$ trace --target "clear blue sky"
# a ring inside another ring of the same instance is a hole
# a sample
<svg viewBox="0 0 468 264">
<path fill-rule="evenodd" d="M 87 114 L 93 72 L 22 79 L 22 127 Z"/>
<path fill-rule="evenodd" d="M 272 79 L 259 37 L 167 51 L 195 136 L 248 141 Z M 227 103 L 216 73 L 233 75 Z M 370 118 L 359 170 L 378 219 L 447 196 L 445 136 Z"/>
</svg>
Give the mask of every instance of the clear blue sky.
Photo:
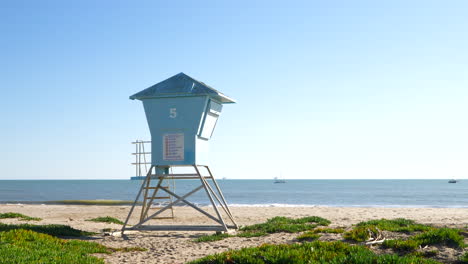
<svg viewBox="0 0 468 264">
<path fill-rule="evenodd" d="M 0 80 L 2 96 L 0 107 L 0 179 L 126 179 L 132 175 L 132 139 L 150 139 L 142 104 L 127 97 L 182 71 L 236 99 L 239 103 L 225 106 L 211 142 L 212 166 L 217 177 L 240 178 L 271 178 L 280 174 L 286 178 L 468 178 L 468 15 L 468 1 L 163 1 L 6 1 L 0 2 Z"/>
</svg>

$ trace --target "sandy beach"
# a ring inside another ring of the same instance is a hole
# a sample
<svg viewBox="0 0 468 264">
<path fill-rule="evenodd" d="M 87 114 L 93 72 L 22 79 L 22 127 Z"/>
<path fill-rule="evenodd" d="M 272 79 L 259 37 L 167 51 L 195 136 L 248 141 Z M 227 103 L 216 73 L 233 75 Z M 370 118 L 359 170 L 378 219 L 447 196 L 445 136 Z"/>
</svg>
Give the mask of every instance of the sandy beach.
<svg viewBox="0 0 468 264">
<path fill-rule="evenodd" d="M 149 250 L 142 252 L 116 252 L 109 255 L 103 254 L 98 256 L 105 259 L 106 263 L 184 263 L 207 255 L 221 252 L 231 249 L 256 246 L 266 243 L 296 243 L 295 238 L 298 234 L 277 233 L 263 237 L 245 238 L 233 237 L 219 241 L 212 242 L 194 243 L 193 239 L 213 232 L 159 231 L 129 232 L 125 239 L 117 236 L 106 236 L 101 231 L 106 228 L 121 229 L 121 225 L 86 221 L 95 217 L 110 216 L 124 221 L 129 211 L 130 206 L 101 206 L 79 205 L 38 205 L 4 204 L 0 206 L 0 213 L 13 212 L 20 213 L 30 216 L 42 218 L 44 220 L 31 222 L 31 224 L 59 224 L 68 225 L 77 229 L 101 233 L 92 237 L 92 241 L 113 247 L 141 247 Z M 285 216 L 295 218 L 309 216 L 320 216 L 331 221 L 331 227 L 341 227 L 348 228 L 361 221 L 384 218 L 388 219 L 401 218 L 411 219 L 424 224 L 431 224 L 436 226 L 463 227 L 468 226 L 468 209 L 464 208 L 356 208 L 334 207 L 233 207 L 231 210 L 238 224 L 242 226 L 263 222 L 267 219 L 277 216 Z M 203 215 L 190 208 L 180 207 L 175 209 L 175 220 L 164 220 L 163 224 L 210 224 L 210 220 Z M 15 219 L 1 219 L 0 223 L 24 223 L 26 222 Z M 130 223 L 135 223 L 137 218 L 132 218 Z"/>
</svg>

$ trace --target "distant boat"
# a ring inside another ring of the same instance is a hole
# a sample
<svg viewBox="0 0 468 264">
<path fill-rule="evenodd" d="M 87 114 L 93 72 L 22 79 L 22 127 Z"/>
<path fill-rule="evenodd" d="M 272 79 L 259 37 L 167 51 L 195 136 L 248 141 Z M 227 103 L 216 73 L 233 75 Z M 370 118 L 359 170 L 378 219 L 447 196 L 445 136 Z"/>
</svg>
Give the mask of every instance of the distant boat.
<svg viewBox="0 0 468 264">
<path fill-rule="evenodd" d="M 449 183 L 455 183 L 459 182 L 455 179 L 452 179 L 447 182 Z"/>
<path fill-rule="evenodd" d="M 277 178 L 279 177 L 275 177 L 274 179 L 274 183 L 285 183 L 287 182 L 283 179 Z"/>
</svg>

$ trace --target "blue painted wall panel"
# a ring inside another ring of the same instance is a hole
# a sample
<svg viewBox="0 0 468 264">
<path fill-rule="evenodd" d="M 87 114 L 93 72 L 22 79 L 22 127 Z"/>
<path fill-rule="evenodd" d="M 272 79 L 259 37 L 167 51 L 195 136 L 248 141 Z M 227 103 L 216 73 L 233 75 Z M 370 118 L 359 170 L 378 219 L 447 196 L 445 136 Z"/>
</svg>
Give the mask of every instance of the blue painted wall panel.
<svg viewBox="0 0 468 264">
<path fill-rule="evenodd" d="M 196 146 L 197 135 L 209 100 L 208 96 L 201 96 L 199 97 L 184 97 L 148 99 L 142 100 L 144 107 L 152 140 L 152 165 L 187 165 L 196 164 L 197 149 Z M 173 145 L 181 142 L 183 137 L 183 147 Z M 168 149 L 176 154 L 172 156 L 168 156 Z M 184 152 L 182 156 L 180 152 Z M 168 144 L 173 146 L 167 146 Z"/>
</svg>

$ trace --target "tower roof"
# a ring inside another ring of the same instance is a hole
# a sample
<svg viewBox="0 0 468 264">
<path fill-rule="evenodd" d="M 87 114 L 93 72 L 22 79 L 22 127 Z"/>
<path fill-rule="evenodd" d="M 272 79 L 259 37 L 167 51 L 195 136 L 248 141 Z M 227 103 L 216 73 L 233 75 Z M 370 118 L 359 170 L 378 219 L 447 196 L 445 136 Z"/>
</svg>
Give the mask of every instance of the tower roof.
<svg viewBox="0 0 468 264">
<path fill-rule="evenodd" d="M 136 99 L 142 100 L 143 99 L 177 97 L 198 96 L 203 95 L 207 95 L 222 103 L 235 103 L 235 100 L 225 95 L 211 87 L 202 82 L 200 82 L 185 74 L 182 72 L 154 85 L 135 94 L 129 97 L 133 100 Z"/>
</svg>

